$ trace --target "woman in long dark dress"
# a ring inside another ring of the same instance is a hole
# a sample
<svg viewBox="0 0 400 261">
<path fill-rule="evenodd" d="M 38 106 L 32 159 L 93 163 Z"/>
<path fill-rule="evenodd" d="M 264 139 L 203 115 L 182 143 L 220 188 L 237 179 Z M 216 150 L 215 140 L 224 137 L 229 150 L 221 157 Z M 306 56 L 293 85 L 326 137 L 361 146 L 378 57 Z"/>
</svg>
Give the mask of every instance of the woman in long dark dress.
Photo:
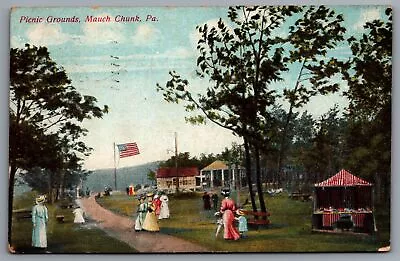
<svg viewBox="0 0 400 261">
<path fill-rule="evenodd" d="M 211 208 L 211 199 L 210 195 L 206 192 L 205 191 L 202 198 L 203 198 L 204 209 L 206 210 L 210 210 Z"/>
</svg>

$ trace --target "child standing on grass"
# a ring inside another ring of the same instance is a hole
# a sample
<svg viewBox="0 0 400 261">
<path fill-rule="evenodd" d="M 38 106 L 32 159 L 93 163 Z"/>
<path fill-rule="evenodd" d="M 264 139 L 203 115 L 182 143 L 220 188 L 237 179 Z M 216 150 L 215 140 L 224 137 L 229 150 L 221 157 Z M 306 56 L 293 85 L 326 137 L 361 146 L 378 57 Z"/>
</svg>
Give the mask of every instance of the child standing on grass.
<svg viewBox="0 0 400 261">
<path fill-rule="evenodd" d="M 85 220 L 83 216 L 84 214 L 83 210 L 78 206 L 77 205 L 73 211 L 74 217 L 74 223 L 82 224 L 85 223 Z"/>
<path fill-rule="evenodd" d="M 247 220 L 243 211 L 244 210 L 238 209 L 236 212 L 236 214 L 239 216 L 235 218 L 238 222 L 239 223 L 238 228 L 240 235 L 241 238 L 246 238 L 247 236 L 248 227 L 247 226 Z"/>
</svg>

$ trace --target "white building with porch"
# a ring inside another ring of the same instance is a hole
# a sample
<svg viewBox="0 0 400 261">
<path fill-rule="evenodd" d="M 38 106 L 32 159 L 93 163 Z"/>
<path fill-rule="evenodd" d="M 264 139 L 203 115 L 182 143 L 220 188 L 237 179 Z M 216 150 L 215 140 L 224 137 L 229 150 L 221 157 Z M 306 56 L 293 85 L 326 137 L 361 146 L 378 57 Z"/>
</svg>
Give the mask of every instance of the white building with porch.
<svg viewBox="0 0 400 261">
<path fill-rule="evenodd" d="M 237 167 L 231 166 L 231 169 L 224 161 L 217 160 L 212 163 L 204 168 L 200 172 L 200 182 L 203 189 L 212 189 L 218 187 L 241 187 L 243 176 L 244 178 L 244 169 L 239 166 Z"/>
</svg>

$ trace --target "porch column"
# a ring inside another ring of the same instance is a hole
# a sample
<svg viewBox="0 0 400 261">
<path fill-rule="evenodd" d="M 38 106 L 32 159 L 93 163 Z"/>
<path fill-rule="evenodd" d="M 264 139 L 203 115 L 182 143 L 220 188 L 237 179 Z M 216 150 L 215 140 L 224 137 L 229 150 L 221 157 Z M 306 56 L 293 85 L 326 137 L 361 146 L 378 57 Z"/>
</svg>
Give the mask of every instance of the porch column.
<svg viewBox="0 0 400 261">
<path fill-rule="evenodd" d="M 223 184 L 221 184 L 223 188 L 225 186 L 224 179 L 224 174 L 225 170 L 223 169 L 221 169 L 221 173 L 222 177 L 221 178 L 221 182 Z"/>
<path fill-rule="evenodd" d="M 214 176 L 214 172 L 213 174 L 214 170 L 211 170 L 210 183 L 210 187 L 213 188 L 214 186 L 213 182 Z"/>
<path fill-rule="evenodd" d="M 232 183 L 234 188 L 237 189 L 235 176 L 236 172 L 235 174 L 235 168 L 234 167 L 231 169 L 232 173 L 232 182 L 230 183 Z"/>
<path fill-rule="evenodd" d="M 200 174 L 200 186 L 203 187 L 203 172 L 201 169 Z"/>
</svg>

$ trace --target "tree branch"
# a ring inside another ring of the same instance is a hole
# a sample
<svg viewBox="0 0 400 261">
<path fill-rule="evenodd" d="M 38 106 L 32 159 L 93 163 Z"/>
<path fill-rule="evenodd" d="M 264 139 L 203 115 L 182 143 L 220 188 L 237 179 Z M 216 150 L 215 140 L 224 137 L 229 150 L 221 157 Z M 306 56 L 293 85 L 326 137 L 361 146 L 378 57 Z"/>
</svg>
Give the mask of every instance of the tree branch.
<svg viewBox="0 0 400 261">
<path fill-rule="evenodd" d="M 188 95 L 189 100 L 193 102 L 196 106 L 198 108 L 206 115 L 206 117 L 214 123 L 221 127 L 228 129 L 236 133 L 238 132 L 233 128 L 225 125 L 211 118 L 210 114 L 190 95 Z"/>
</svg>

